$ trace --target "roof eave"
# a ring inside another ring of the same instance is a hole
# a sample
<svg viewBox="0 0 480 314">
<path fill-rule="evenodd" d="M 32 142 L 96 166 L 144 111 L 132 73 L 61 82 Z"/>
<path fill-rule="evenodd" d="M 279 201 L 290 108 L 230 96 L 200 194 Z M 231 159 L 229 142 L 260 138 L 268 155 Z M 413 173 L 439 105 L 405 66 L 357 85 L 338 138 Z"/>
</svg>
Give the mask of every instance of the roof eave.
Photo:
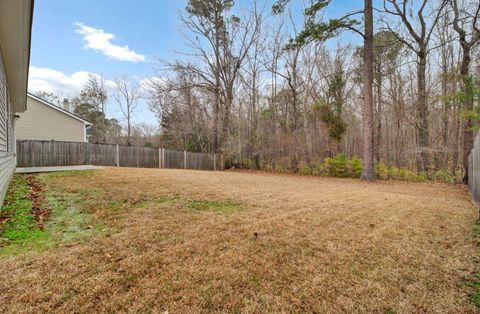
<svg viewBox="0 0 480 314">
<path fill-rule="evenodd" d="M 31 98 L 62 113 L 69 116 L 70 117 L 84 123 L 86 126 L 90 125 L 91 127 L 92 123 L 91 122 L 75 114 L 45 100 L 27 91 L 26 95 Z"/>
<path fill-rule="evenodd" d="M 18 112 L 22 112 L 26 110 L 26 94 L 27 90 L 30 56 L 31 36 L 34 0 L 2 0 L 0 3 L 0 46 L 2 53 L 11 100 L 13 104 L 14 111 Z"/>
</svg>

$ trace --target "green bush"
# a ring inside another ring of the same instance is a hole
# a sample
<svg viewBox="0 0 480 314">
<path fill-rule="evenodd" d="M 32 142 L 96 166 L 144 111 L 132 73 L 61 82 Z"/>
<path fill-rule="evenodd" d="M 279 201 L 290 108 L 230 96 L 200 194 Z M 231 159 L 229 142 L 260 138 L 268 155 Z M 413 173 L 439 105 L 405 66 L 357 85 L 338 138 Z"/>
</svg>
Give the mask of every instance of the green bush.
<svg viewBox="0 0 480 314">
<path fill-rule="evenodd" d="M 389 178 L 389 170 L 388 166 L 384 163 L 382 162 L 380 162 L 375 165 L 375 171 L 378 178 L 384 180 L 388 180 Z"/>
<path fill-rule="evenodd" d="M 355 178 L 360 178 L 363 168 L 362 160 L 359 157 L 355 156 L 351 159 L 350 164 L 350 175 Z"/>
<path fill-rule="evenodd" d="M 279 160 L 275 160 L 265 163 L 263 167 L 263 171 L 278 173 L 297 173 L 301 175 L 309 175 L 348 178 L 360 178 L 363 168 L 363 160 L 357 156 L 354 156 L 349 160 L 345 154 L 340 154 L 334 157 L 324 159 L 323 162 L 316 162 L 309 164 L 303 161 L 298 161 L 298 169 L 292 169 L 292 159 Z M 425 182 L 431 179 L 432 180 L 451 184 L 455 182 L 455 178 L 446 171 L 442 170 L 435 171 L 429 179 L 428 172 L 416 172 L 403 168 L 399 168 L 395 166 L 389 166 L 382 162 L 375 163 L 375 172 L 379 180 L 387 180 L 392 179 L 415 182 Z M 241 162 L 245 167 L 251 165 L 245 161 Z"/>
<path fill-rule="evenodd" d="M 312 175 L 312 169 L 308 164 L 301 162 L 298 168 L 298 173 L 302 175 Z"/>
<path fill-rule="evenodd" d="M 355 156 L 350 160 L 343 153 L 332 158 L 325 158 L 323 163 L 317 164 L 312 167 L 311 172 L 314 175 L 328 176 L 335 177 L 340 177 L 344 178 L 347 177 L 360 178 L 362 171 L 362 161 L 359 157 Z"/>
<path fill-rule="evenodd" d="M 432 180 L 445 183 L 454 184 L 456 179 L 445 170 L 438 170 L 434 172 L 432 176 Z"/>
<path fill-rule="evenodd" d="M 424 182 L 428 181 L 428 173 L 426 172 L 419 172 L 416 177 L 416 181 L 420 182 Z"/>
<path fill-rule="evenodd" d="M 343 153 L 332 158 L 326 158 L 323 163 L 321 169 L 322 175 L 330 176 L 335 177 L 347 177 L 348 175 L 348 160 L 347 158 Z"/>
<path fill-rule="evenodd" d="M 399 173 L 400 169 L 399 168 L 395 166 L 391 166 L 389 169 L 389 176 L 390 178 L 399 179 Z"/>
<path fill-rule="evenodd" d="M 401 180 L 408 181 L 417 181 L 417 174 L 414 172 L 407 169 L 400 169 L 399 174 Z"/>
<path fill-rule="evenodd" d="M 329 157 L 325 158 L 323 162 L 319 167 L 319 171 L 322 176 L 334 176 L 334 173 L 332 163 L 332 158 L 327 158 Z"/>
</svg>

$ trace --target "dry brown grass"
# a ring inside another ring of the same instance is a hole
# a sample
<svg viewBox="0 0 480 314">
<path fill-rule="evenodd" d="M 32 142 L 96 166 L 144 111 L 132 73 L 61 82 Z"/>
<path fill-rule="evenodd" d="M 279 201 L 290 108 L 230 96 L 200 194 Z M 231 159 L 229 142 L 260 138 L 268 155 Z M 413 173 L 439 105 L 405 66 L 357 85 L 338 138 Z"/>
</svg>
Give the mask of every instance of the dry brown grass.
<svg viewBox="0 0 480 314">
<path fill-rule="evenodd" d="M 262 312 L 301 312 L 334 313 L 338 312 L 453 313 L 476 312 L 469 300 L 466 279 L 474 269 L 473 258 L 476 249 L 470 237 L 475 218 L 475 213 L 465 188 L 442 185 L 393 182 L 365 183 L 357 180 L 304 177 L 284 175 L 109 168 L 87 176 L 60 176 L 50 181 L 49 188 L 82 194 L 93 214 L 107 225 L 110 231 L 69 247 L 62 246 L 39 254 L 27 254 L 0 260 L 0 312 L 143 312 L 164 313 L 229 312 L 257 313 Z M 188 208 L 188 200 L 234 200 L 242 204 L 236 212 L 227 215 Z"/>
</svg>

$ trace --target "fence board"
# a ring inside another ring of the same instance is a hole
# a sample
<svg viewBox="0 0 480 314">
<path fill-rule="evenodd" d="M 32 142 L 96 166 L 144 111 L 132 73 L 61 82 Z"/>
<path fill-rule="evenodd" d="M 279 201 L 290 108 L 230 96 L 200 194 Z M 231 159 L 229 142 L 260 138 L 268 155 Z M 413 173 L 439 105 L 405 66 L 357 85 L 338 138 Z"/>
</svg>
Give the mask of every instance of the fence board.
<svg viewBox="0 0 480 314">
<path fill-rule="evenodd" d="M 86 143 L 86 149 L 87 147 L 85 164 L 101 166 L 116 166 L 116 144 L 98 144 Z"/>
<path fill-rule="evenodd" d="M 152 168 L 158 168 L 159 164 L 158 153 L 158 149 L 154 148 L 134 146 L 129 146 L 119 145 L 119 158 L 121 167 L 129 167 Z"/>
<path fill-rule="evenodd" d="M 469 156 L 468 175 L 468 184 L 471 196 L 475 204 L 479 205 L 478 203 L 480 199 L 480 133 L 475 137 L 474 145 L 471 151 Z"/>
<path fill-rule="evenodd" d="M 165 161 L 164 159 L 165 164 L 165 168 L 180 169 L 184 169 L 184 152 L 182 151 L 177 151 L 165 149 L 164 151 Z"/>
<path fill-rule="evenodd" d="M 134 146 L 118 145 L 118 160 L 119 164 L 117 166 L 117 145 L 113 144 L 100 144 L 53 141 L 41 141 L 19 140 L 17 143 L 17 167 L 24 167 L 60 166 L 83 165 L 112 166 L 150 168 L 157 168 L 161 167 L 179 169 L 206 170 L 221 170 L 221 156 L 217 155 L 215 159 L 213 154 L 196 153 L 170 150 L 146 147 Z M 186 156 L 186 165 L 184 159 Z M 163 161 L 159 160 L 163 157 Z"/>
</svg>

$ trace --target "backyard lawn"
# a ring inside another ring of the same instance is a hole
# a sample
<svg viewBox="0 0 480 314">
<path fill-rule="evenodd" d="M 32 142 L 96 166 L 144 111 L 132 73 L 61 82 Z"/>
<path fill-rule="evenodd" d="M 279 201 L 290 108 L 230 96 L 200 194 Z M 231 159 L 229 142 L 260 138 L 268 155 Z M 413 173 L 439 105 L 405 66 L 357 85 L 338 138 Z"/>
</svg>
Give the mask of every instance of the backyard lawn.
<svg viewBox="0 0 480 314">
<path fill-rule="evenodd" d="M 465 187 L 428 183 L 386 182 L 367 183 L 356 180 L 255 173 L 190 171 L 154 169 L 107 168 L 99 171 L 45 174 L 28 178 L 18 176 L 1 222 L 0 261 L 0 312 L 130 312 L 153 313 L 243 312 L 248 313 L 273 312 L 311 312 L 322 313 L 351 312 L 402 313 L 410 312 L 475 313 L 476 309 L 472 302 L 472 281 L 478 249 L 474 232 L 476 213 Z M 42 187 L 36 200 L 48 214 L 39 230 L 37 221 L 21 219 L 24 233 L 12 232 L 16 209 L 25 203 L 26 184 L 32 180 Z"/>
</svg>

